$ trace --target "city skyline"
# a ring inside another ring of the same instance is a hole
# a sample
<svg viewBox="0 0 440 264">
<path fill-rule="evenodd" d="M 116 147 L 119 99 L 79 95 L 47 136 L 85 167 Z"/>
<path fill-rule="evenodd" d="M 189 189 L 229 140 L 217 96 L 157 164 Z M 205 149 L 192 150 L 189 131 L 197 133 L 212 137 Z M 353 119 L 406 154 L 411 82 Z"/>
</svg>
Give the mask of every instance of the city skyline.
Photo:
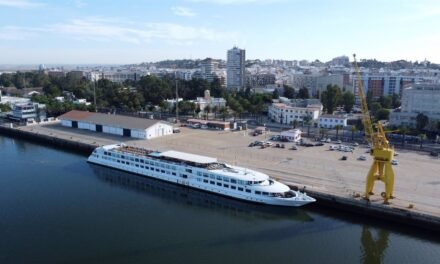
<svg viewBox="0 0 440 264">
<path fill-rule="evenodd" d="M 226 59 L 225 52 L 234 46 L 245 49 L 249 59 L 321 60 L 326 61 L 341 55 L 350 55 L 355 51 L 361 58 L 388 61 L 403 59 L 414 61 L 427 59 L 435 63 L 440 63 L 440 38 L 433 34 L 439 23 L 440 4 L 435 1 L 370 1 L 362 6 L 349 1 L 257 0 L 191 0 L 154 2 L 150 1 L 131 1 L 127 3 L 108 3 L 101 0 L 92 1 L 76 0 L 59 2 L 52 0 L 0 0 L 0 50 L 2 54 L 1 64 L 127 64 L 170 59 L 202 59 L 208 57 Z"/>
</svg>

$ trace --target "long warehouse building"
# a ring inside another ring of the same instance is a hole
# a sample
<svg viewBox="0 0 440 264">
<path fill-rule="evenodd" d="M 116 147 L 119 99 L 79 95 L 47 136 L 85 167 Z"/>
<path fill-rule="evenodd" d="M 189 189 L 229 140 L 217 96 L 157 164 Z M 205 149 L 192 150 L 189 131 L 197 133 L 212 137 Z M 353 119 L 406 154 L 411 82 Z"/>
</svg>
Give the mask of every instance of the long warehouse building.
<svg viewBox="0 0 440 264">
<path fill-rule="evenodd" d="M 144 139 L 149 139 L 174 133 L 172 124 L 164 121 L 116 115 L 73 110 L 58 117 L 62 126 L 88 130 L 97 132 L 106 133 L 114 135 Z"/>
</svg>

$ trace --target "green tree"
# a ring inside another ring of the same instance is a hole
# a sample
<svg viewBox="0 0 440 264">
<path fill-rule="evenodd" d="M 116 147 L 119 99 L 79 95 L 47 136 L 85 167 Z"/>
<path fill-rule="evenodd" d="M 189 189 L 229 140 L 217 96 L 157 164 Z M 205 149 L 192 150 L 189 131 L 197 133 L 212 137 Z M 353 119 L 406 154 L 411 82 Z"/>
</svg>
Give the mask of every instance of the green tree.
<svg viewBox="0 0 440 264">
<path fill-rule="evenodd" d="M 223 119 L 224 122 L 228 116 L 228 111 L 226 107 L 222 106 L 219 111 L 220 114 Z"/>
<path fill-rule="evenodd" d="M 346 113 L 350 113 L 353 108 L 353 107 L 355 103 L 355 97 L 353 93 L 349 91 L 346 91 L 342 96 L 342 103 L 344 107 L 344 109 Z"/>
<path fill-rule="evenodd" d="M 294 88 L 291 87 L 287 85 L 283 85 L 284 93 L 284 97 L 286 97 L 290 99 L 296 98 L 295 97 L 295 92 Z"/>
<path fill-rule="evenodd" d="M 427 126 L 429 122 L 429 117 L 422 113 L 419 113 L 416 117 L 416 127 L 418 131 L 422 131 Z"/>
<path fill-rule="evenodd" d="M 310 128 L 312 117 L 312 116 L 308 114 L 309 115 L 306 115 L 303 119 L 304 124 L 307 126 L 307 135 L 310 136 Z"/>
<path fill-rule="evenodd" d="M 393 94 L 391 98 L 392 103 L 391 104 L 393 109 L 397 108 L 401 106 L 401 102 L 398 94 L 393 93 Z"/>
<path fill-rule="evenodd" d="M 279 93 L 277 89 L 274 90 L 272 95 L 273 99 L 279 99 Z"/>
<path fill-rule="evenodd" d="M 329 114 L 333 114 L 333 113 L 341 99 L 341 92 L 340 88 L 336 85 L 328 85 L 326 90 L 322 93 L 321 97 L 321 101 L 323 105 L 325 111 Z"/>
<path fill-rule="evenodd" d="M 309 90 L 305 87 L 301 88 L 300 88 L 297 95 L 297 98 L 302 99 L 306 99 L 310 98 L 309 94 Z"/>
<path fill-rule="evenodd" d="M 380 103 L 378 102 L 373 102 L 370 109 L 371 109 L 372 114 L 375 116 L 377 112 L 381 109 L 382 109 L 382 107 Z"/>
<path fill-rule="evenodd" d="M 378 120 L 389 120 L 390 111 L 388 109 L 382 108 L 375 113 L 375 118 Z"/>
<path fill-rule="evenodd" d="M 379 103 L 381 104 L 382 108 L 390 109 L 392 106 L 392 98 L 389 96 L 380 96 L 378 100 Z"/>
<path fill-rule="evenodd" d="M 7 112 L 11 111 L 11 109 L 9 105 L 8 104 L 4 104 L 0 103 L 0 112 Z"/>
<path fill-rule="evenodd" d="M 195 112 L 197 117 L 199 117 L 199 115 L 201 111 L 200 105 L 198 103 L 195 110 Z"/>
</svg>

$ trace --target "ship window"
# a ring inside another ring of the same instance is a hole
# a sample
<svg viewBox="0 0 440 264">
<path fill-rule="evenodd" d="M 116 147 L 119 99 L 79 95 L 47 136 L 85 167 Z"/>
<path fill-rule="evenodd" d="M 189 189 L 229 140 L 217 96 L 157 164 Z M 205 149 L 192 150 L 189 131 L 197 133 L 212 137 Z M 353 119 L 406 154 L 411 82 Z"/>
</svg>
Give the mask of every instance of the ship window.
<svg viewBox="0 0 440 264">
<path fill-rule="evenodd" d="M 140 166 L 143 170 L 144 166 L 143 165 Z"/>
<path fill-rule="evenodd" d="M 207 173 L 203 173 L 203 176 L 207 178 L 209 177 Z"/>
<path fill-rule="evenodd" d="M 215 179 L 215 175 L 210 174 L 210 178 L 212 179 Z"/>
<path fill-rule="evenodd" d="M 117 163 L 120 163 L 120 160 L 117 160 Z"/>
<path fill-rule="evenodd" d="M 203 181 L 204 183 L 208 183 L 208 180 L 204 179 Z"/>
<path fill-rule="evenodd" d="M 161 173 L 165 173 L 165 170 L 161 170 Z"/>
<path fill-rule="evenodd" d="M 251 190 L 247 189 L 246 190 L 247 193 L 251 193 Z"/>
<path fill-rule="evenodd" d="M 150 168 L 148 166 L 144 166 L 146 167 L 144 168 L 148 170 Z"/>
<path fill-rule="evenodd" d="M 228 182 L 229 182 L 229 178 L 225 177 L 223 177 L 223 181 Z"/>
<path fill-rule="evenodd" d="M 221 181 L 222 179 L 222 177 L 221 176 L 217 176 L 216 179 Z"/>
<path fill-rule="evenodd" d="M 202 173 L 201 172 L 197 172 L 198 177 L 199 176 L 202 176 Z"/>
<path fill-rule="evenodd" d="M 152 167 L 150 167 L 150 170 L 154 171 L 154 168 Z"/>
<path fill-rule="evenodd" d="M 170 174 L 170 172 L 168 171 L 166 171 L 166 174 Z"/>
<path fill-rule="evenodd" d="M 261 195 L 261 191 L 255 191 L 255 194 L 260 195 Z"/>
<path fill-rule="evenodd" d="M 157 169 L 155 170 L 158 172 L 161 170 Z"/>
<path fill-rule="evenodd" d="M 210 181 L 210 184 L 214 185 L 216 183 L 214 181 Z"/>
<path fill-rule="evenodd" d="M 139 165 L 137 164 L 134 165 L 137 167 L 139 167 Z"/>
<path fill-rule="evenodd" d="M 235 191 L 236 187 L 237 186 L 232 185 L 231 184 L 231 189 L 234 189 Z"/>
<path fill-rule="evenodd" d="M 121 155 L 121 159 L 125 159 L 125 156 L 123 155 Z"/>
<path fill-rule="evenodd" d="M 268 195 L 268 192 L 264 192 L 261 194 L 265 195 Z"/>
<path fill-rule="evenodd" d="M 137 162 L 139 162 L 139 159 L 137 158 L 134 160 Z"/>
<path fill-rule="evenodd" d="M 134 161 L 134 158 L 132 157 L 129 159 L 132 161 Z"/>
<path fill-rule="evenodd" d="M 191 173 L 192 173 L 192 170 L 190 169 L 185 169 L 186 172 Z"/>
<path fill-rule="evenodd" d="M 187 177 L 187 175 L 183 174 L 182 177 L 186 179 Z"/>
<path fill-rule="evenodd" d="M 235 179 L 231 179 L 231 183 L 237 183 L 237 181 Z"/>
<path fill-rule="evenodd" d="M 144 160 L 141 159 L 140 162 L 143 163 L 144 163 Z"/>
<path fill-rule="evenodd" d="M 172 175 L 176 176 L 176 173 L 174 172 L 172 172 Z"/>
<path fill-rule="evenodd" d="M 217 183 L 218 186 L 222 186 L 222 183 L 218 182 Z"/>
<path fill-rule="evenodd" d="M 239 191 L 243 191 L 243 188 L 239 187 L 238 188 Z"/>
<path fill-rule="evenodd" d="M 222 185 L 226 188 L 229 188 L 229 185 L 228 184 L 224 184 Z"/>
<path fill-rule="evenodd" d="M 173 168 L 171 169 L 176 170 L 176 167 L 174 166 L 171 167 Z"/>
</svg>

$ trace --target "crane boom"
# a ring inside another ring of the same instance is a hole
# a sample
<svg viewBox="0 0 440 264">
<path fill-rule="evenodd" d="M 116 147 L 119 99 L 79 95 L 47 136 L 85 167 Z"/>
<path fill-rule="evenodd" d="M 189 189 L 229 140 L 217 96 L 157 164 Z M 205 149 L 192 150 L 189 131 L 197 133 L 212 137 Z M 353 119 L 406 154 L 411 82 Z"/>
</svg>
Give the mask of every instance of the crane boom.
<svg viewBox="0 0 440 264">
<path fill-rule="evenodd" d="M 369 143 L 373 143 L 373 129 L 371 119 L 368 108 L 368 105 L 364 93 L 362 80 L 359 68 L 356 60 L 356 56 L 357 55 L 353 54 L 354 60 L 354 65 L 357 78 L 358 82 L 359 97 L 360 97 L 362 112 L 363 116 L 362 117 L 362 122 L 364 127 L 365 135 L 366 138 Z"/>
</svg>

